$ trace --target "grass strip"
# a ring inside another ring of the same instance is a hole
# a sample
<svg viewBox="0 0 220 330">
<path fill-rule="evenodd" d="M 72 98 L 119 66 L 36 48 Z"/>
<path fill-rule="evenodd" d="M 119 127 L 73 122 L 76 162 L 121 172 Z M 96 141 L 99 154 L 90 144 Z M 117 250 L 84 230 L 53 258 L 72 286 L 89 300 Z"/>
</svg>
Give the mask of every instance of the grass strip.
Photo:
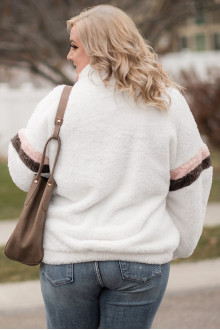
<svg viewBox="0 0 220 330">
<path fill-rule="evenodd" d="M 21 264 L 22 263 L 12 261 L 5 257 L 4 252 L 4 247 L 0 247 L 0 283 L 15 282 L 25 281 L 30 280 L 34 280 L 39 279 L 39 265 L 37 266 L 29 266 Z"/>
<path fill-rule="evenodd" d="M 18 218 L 22 209 L 26 194 L 26 192 L 21 191 L 13 182 L 8 171 L 8 167 L 6 163 L 4 163 L 0 162 L 0 183 L 1 181 L 0 188 L 0 220 L 11 219 Z"/>
<path fill-rule="evenodd" d="M 199 261 L 207 259 L 214 259 L 220 257 L 220 226 L 216 226 L 214 227 L 205 227 L 204 226 L 203 231 L 198 244 L 192 255 L 188 258 L 180 258 L 176 259 L 171 263 L 188 262 L 192 262 Z"/>
</svg>

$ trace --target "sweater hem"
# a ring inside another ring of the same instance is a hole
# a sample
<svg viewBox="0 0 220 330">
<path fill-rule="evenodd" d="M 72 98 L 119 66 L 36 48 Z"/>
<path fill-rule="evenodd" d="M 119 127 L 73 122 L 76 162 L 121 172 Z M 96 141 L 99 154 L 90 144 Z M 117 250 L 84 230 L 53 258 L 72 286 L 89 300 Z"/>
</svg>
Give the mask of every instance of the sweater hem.
<svg viewBox="0 0 220 330">
<path fill-rule="evenodd" d="M 133 262 L 137 262 L 151 264 L 162 264 L 170 262 L 173 258 L 173 252 L 166 253 L 162 254 L 144 254 L 136 253 L 132 254 L 124 253 L 93 251 L 79 252 L 72 251 L 74 252 L 66 252 L 54 251 L 44 250 L 44 256 L 42 262 L 48 264 L 58 265 L 62 264 L 77 263 L 97 261 L 114 261 L 119 260 Z"/>
</svg>

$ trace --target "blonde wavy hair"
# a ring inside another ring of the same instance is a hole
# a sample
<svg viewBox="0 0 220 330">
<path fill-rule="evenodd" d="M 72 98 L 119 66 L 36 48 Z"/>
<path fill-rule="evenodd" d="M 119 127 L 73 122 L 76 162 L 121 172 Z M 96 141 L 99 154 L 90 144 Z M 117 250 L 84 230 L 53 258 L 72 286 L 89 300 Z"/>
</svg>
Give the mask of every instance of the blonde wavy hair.
<svg viewBox="0 0 220 330">
<path fill-rule="evenodd" d="M 79 15 L 73 17 L 66 22 L 68 34 L 74 25 L 76 25 L 79 38 L 86 53 L 90 58 L 90 64 L 92 68 L 99 71 L 99 74 L 105 86 L 110 85 L 110 80 L 113 74 L 115 81 L 114 88 L 125 92 L 134 97 L 136 105 L 141 101 L 147 104 L 168 112 L 171 100 L 167 92 L 167 87 L 181 88 L 178 84 L 171 80 L 158 61 L 158 56 L 148 42 L 144 39 L 136 26 L 130 17 L 120 9 L 111 5 L 102 4 L 96 6 L 88 7 L 82 10 Z M 100 73 L 103 69 L 107 76 L 103 78 Z"/>
</svg>

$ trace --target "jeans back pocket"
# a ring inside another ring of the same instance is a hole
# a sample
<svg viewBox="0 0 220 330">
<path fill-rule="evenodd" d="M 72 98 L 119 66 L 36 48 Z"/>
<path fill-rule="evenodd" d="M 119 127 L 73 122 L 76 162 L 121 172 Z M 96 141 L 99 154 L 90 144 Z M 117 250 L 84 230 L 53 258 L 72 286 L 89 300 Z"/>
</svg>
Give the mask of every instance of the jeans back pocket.
<svg viewBox="0 0 220 330">
<path fill-rule="evenodd" d="M 53 286 L 59 286 L 64 285 L 70 283 L 74 281 L 73 270 L 73 264 L 53 265 L 42 263 L 41 262 L 40 271 L 43 277 L 47 279 Z"/>
<path fill-rule="evenodd" d="M 120 268 L 122 276 L 123 279 L 132 281 L 141 282 L 143 283 L 148 281 L 156 277 L 161 276 L 162 272 L 161 269 L 161 265 L 157 264 L 150 264 L 135 262 L 123 261 L 119 261 Z"/>
</svg>

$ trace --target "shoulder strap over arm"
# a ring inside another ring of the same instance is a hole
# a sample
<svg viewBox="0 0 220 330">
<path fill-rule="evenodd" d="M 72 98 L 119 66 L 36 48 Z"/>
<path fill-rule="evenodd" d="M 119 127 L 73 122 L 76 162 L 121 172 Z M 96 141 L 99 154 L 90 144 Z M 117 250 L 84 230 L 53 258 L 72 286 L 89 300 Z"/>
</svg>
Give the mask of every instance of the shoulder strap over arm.
<svg viewBox="0 0 220 330">
<path fill-rule="evenodd" d="M 42 170 L 45 158 L 47 145 L 52 139 L 56 139 L 58 143 L 58 147 L 57 152 L 52 171 L 48 180 L 49 183 L 51 183 L 53 179 L 53 176 L 58 157 L 61 145 L 61 141 L 59 135 L 59 131 L 63 121 L 64 114 L 69 97 L 70 93 L 72 89 L 72 86 L 65 86 L 61 95 L 61 96 L 58 107 L 55 120 L 55 127 L 54 131 L 53 136 L 48 139 L 45 145 L 42 156 L 39 169 L 37 175 L 36 179 L 38 180 L 41 175 Z"/>
<path fill-rule="evenodd" d="M 53 135 L 54 139 L 55 137 L 56 139 L 59 134 L 60 128 L 63 122 L 64 113 L 66 109 L 67 104 L 71 90 L 72 90 L 72 86 L 65 86 L 61 95 L 61 96 L 58 107 L 55 120 L 55 127 Z"/>
</svg>

